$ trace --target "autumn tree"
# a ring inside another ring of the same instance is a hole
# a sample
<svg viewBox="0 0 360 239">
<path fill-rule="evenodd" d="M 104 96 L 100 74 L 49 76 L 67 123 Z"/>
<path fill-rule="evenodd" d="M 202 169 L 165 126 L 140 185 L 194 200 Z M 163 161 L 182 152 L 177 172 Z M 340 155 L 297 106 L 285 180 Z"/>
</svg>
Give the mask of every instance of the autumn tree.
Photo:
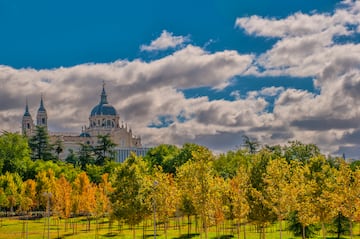
<svg viewBox="0 0 360 239">
<path fill-rule="evenodd" d="M 65 218 L 65 220 L 71 216 L 71 202 L 72 186 L 64 176 L 65 175 L 61 175 L 59 179 L 56 180 L 54 196 L 54 204 L 53 209 L 58 216 L 62 218 Z M 66 226 L 67 226 L 67 222 L 65 221 Z"/>
<path fill-rule="evenodd" d="M 310 169 L 310 173 L 308 177 L 315 182 L 315 190 L 312 196 L 314 202 L 315 212 L 318 216 L 322 227 L 323 238 L 326 239 L 326 231 L 325 224 L 331 221 L 333 217 L 338 213 L 333 209 L 332 204 L 334 196 L 334 190 L 336 185 L 335 176 L 335 168 L 331 167 L 329 163 L 324 156 L 320 155 L 315 157 L 310 158 L 308 165 Z"/>
<path fill-rule="evenodd" d="M 43 170 L 39 172 L 36 176 L 36 182 L 37 202 L 39 207 L 44 209 L 45 208 L 50 211 L 49 205 L 50 206 L 50 208 L 53 203 L 54 196 L 55 194 L 55 190 L 56 180 L 54 172 L 52 169 L 44 170 Z"/>
<path fill-rule="evenodd" d="M 214 158 L 211 152 L 203 147 L 192 153 L 193 160 L 188 161 L 178 169 L 177 174 L 177 180 L 181 191 L 186 195 L 191 198 L 195 210 L 200 216 L 202 222 L 203 228 L 205 234 L 205 238 L 209 237 L 208 236 L 208 227 L 211 223 L 214 217 L 214 207 L 213 200 L 216 195 L 213 187 L 214 181 L 214 172 L 212 166 L 212 162 Z"/>
<path fill-rule="evenodd" d="M 34 181 L 35 180 L 29 179 L 22 183 L 20 202 L 20 211 L 23 212 L 28 212 L 33 209 L 36 205 L 36 182 Z"/>
<path fill-rule="evenodd" d="M 77 177 L 74 181 L 73 183 L 72 200 L 72 210 L 75 214 L 79 214 L 86 215 L 88 220 L 88 223 L 87 230 L 90 230 L 90 220 L 91 215 L 95 212 L 96 206 L 96 187 L 90 181 L 86 173 L 82 171 Z"/>
<path fill-rule="evenodd" d="M 276 220 L 276 216 L 273 211 L 271 207 L 267 204 L 265 199 L 266 195 L 266 184 L 264 181 L 264 175 L 266 175 L 266 171 L 268 163 L 274 157 L 270 152 L 266 150 L 262 150 L 252 156 L 252 165 L 250 169 L 249 179 L 250 181 L 250 189 L 248 195 L 247 195 L 250 208 L 249 219 L 256 223 L 260 230 L 261 238 L 265 238 L 265 228 L 267 224 L 272 222 Z"/>
<path fill-rule="evenodd" d="M 5 207 L 9 209 L 11 213 L 12 212 L 19 206 L 21 193 L 22 183 L 23 183 L 20 177 L 17 173 L 11 173 L 7 172 L 3 175 L 0 175 L 0 188 L 3 189 L 6 198 L 7 199 L 2 202 L 6 202 Z"/>
<path fill-rule="evenodd" d="M 148 203 L 154 207 L 149 210 L 153 209 L 156 210 L 157 217 L 164 223 L 165 238 L 167 238 L 167 232 L 168 224 L 170 219 L 175 213 L 179 203 L 179 192 L 172 174 L 164 173 L 161 168 L 154 168 L 155 171 L 152 178 L 153 183 L 153 187 L 149 199 L 152 200 Z"/>
<path fill-rule="evenodd" d="M 244 166 L 240 166 L 237 171 L 237 174 L 231 179 L 229 179 L 229 191 L 230 204 L 232 209 L 232 213 L 237 221 L 236 224 L 237 226 L 238 236 L 240 236 L 240 227 L 241 223 L 244 223 L 244 238 L 246 233 L 245 226 L 250 209 L 248 199 L 247 201 L 247 196 L 249 192 L 250 188 L 249 174 L 247 170 Z"/>
<path fill-rule="evenodd" d="M 333 203 L 332 208 L 342 215 L 349 219 L 350 227 L 350 237 L 353 238 L 353 224 L 356 219 L 356 216 L 360 214 L 360 207 L 359 209 L 360 201 L 360 172 L 358 169 L 354 171 L 349 167 L 351 166 L 343 160 L 339 159 L 340 162 L 339 169 L 335 171 L 336 175 L 335 191 L 333 195 Z"/>
<path fill-rule="evenodd" d="M 295 212 L 296 220 L 298 220 L 301 225 L 302 229 L 302 239 L 306 239 L 306 228 L 315 223 L 318 222 L 319 218 L 316 212 L 315 204 L 314 200 L 317 200 L 313 197 L 316 190 L 316 181 L 312 178 L 307 176 L 311 173 L 308 165 L 299 164 L 294 170 L 292 176 L 292 184 L 296 189 L 297 195 L 296 193 Z"/>
<path fill-rule="evenodd" d="M 284 158 L 275 158 L 268 163 L 264 180 L 265 184 L 265 201 L 268 206 L 273 210 L 277 217 L 279 224 L 280 233 L 279 238 L 282 239 L 282 222 L 288 215 L 291 211 L 295 209 L 296 194 L 296 188 L 292 183 L 291 179 L 292 175 L 291 164 L 288 164 Z"/>
</svg>

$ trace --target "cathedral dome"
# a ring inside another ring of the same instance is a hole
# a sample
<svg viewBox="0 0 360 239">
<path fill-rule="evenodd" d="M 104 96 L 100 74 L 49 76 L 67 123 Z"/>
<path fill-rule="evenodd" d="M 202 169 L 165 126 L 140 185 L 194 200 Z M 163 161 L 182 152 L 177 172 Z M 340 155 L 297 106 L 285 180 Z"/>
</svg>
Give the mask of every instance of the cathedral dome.
<svg viewBox="0 0 360 239">
<path fill-rule="evenodd" d="M 117 114 L 117 113 L 114 107 L 108 103 L 107 98 L 107 97 L 104 86 L 103 84 L 102 94 L 101 95 L 100 103 L 93 108 L 91 112 L 90 116 L 105 115 L 116 116 Z"/>
<path fill-rule="evenodd" d="M 90 116 L 103 115 L 107 115 L 116 116 L 117 114 L 115 109 L 112 105 L 108 104 L 101 104 L 100 102 L 100 104 L 96 106 L 92 109 L 91 114 Z"/>
</svg>

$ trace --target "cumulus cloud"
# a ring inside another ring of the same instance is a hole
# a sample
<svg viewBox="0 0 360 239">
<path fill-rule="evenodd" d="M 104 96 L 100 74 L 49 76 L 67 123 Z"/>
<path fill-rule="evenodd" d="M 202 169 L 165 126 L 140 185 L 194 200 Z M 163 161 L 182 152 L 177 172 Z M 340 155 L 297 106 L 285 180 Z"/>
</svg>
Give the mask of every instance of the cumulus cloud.
<svg viewBox="0 0 360 239">
<path fill-rule="evenodd" d="M 283 19 L 267 18 L 259 16 L 242 17 L 236 20 L 235 26 L 244 30 L 247 34 L 257 36 L 277 39 L 274 45 L 255 59 L 256 64 L 263 70 L 255 75 L 269 76 L 312 77 L 314 81 L 314 86 L 318 89 L 318 93 L 312 93 L 305 90 L 281 89 L 274 103 L 274 108 L 270 125 L 274 127 L 281 125 L 281 130 L 273 130 L 266 128 L 257 133 L 257 137 L 274 142 L 273 135 L 282 135 L 286 136 L 289 131 L 293 135 L 287 139 L 296 139 L 306 142 L 316 143 L 326 152 L 339 154 L 341 150 L 350 149 L 359 148 L 354 142 L 349 141 L 353 134 L 358 134 L 360 112 L 357 104 L 360 91 L 359 83 L 360 77 L 360 45 L 349 40 L 340 41 L 338 37 L 351 39 L 359 28 L 360 22 L 360 5 L 358 1 L 343 1 L 333 13 L 316 13 L 310 14 L 296 13 Z M 265 135 L 271 133 L 271 137 Z M 262 95 L 259 91 L 257 95 Z"/>
<path fill-rule="evenodd" d="M 150 45 L 141 45 L 140 48 L 141 51 L 154 51 L 165 50 L 170 48 L 174 48 L 181 45 L 190 40 L 188 36 L 173 36 L 173 33 L 163 30 L 163 31 L 159 37 L 151 42 Z"/>
<path fill-rule="evenodd" d="M 241 143 L 241 136 L 245 134 L 265 144 L 283 144 L 290 140 L 299 140 L 305 143 L 315 143 L 326 153 L 342 154 L 345 149 L 353 154 L 358 147 L 360 108 L 358 104 L 360 96 L 360 44 L 349 41 L 339 42 L 335 37 L 353 37 L 360 24 L 360 2 L 346 1 L 335 12 L 323 14 L 317 13 L 312 14 L 296 13 L 283 19 L 275 19 L 258 16 L 236 19 L 236 25 L 250 35 L 275 38 L 276 42 L 270 49 L 258 55 L 250 54 L 241 54 L 234 50 L 208 52 L 202 48 L 190 44 L 184 45 L 189 39 L 164 31 L 159 38 L 147 45 L 142 46 L 142 51 L 147 51 L 176 48 L 174 52 L 159 59 L 147 62 L 140 59 L 130 61 L 124 60 L 100 64 L 84 64 L 71 67 L 39 70 L 31 69 L 16 69 L 6 66 L 0 66 L 0 99 L 3 103 L 0 107 L 0 119 L 4 130 L 20 129 L 21 118 L 24 111 L 25 97 L 28 97 L 31 112 L 34 118 L 39 103 L 40 93 L 44 94 L 46 107 L 49 115 L 50 130 L 79 132 L 82 126 L 88 124 L 88 117 L 92 107 L 98 103 L 101 90 L 101 83 L 105 79 L 109 102 L 115 106 L 120 116 L 120 120 L 124 120 L 136 135 L 141 135 L 144 145 L 154 145 L 162 143 L 182 144 L 189 141 L 205 144 L 219 151 L 232 149 Z M 189 98 L 184 95 L 183 90 L 204 87 L 221 91 L 234 84 L 234 78 L 244 75 L 302 77 L 313 79 L 315 92 L 304 90 L 272 86 L 249 92 L 242 89 L 233 89 L 229 94 L 231 100 L 221 99 L 211 100 L 206 96 Z M 149 127 L 149 125 L 161 125 L 161 116 L 167 121 L 165 127 Z M 269 112 L 268 108 L 271 103 L 273 107 Z"/>
</svg>

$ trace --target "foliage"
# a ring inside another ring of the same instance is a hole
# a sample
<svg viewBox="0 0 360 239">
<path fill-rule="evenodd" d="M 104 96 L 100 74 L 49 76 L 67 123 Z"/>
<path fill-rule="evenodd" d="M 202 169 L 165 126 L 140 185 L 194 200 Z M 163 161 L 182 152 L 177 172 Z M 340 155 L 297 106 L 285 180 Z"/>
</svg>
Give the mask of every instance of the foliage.
<svg viewBox="0 0 360 239">
<path fill-rule="evenodd" d="M 42 160 L 46 161 L 55 159 L 54 155 L 52 154 L 53 148 L 53 147 L 50 143 L 48 133 L 45 127 L 41 126 L 36 126 L 35 130 L 35 134 L 29 139 L 29 146 L 31 149 L 31 156 L 32 160 Z"/>
<path fill-rule="evenodd" d="M 94 154 L 96 155 L 95 162 L 96 165 L 101 165 L 101 166 L 105 164 L 105 162 L 110 161 L 114 161 L 115 159 L 115 154 L 114 147 L 117 145 L 111 140 L 110 135 L 99 135 L 97 136 L 98 140 L 97 146 L 94 147 Z"/>
<path fill-rule="evenodd" d="M 141 222 L 150 212 L 148 203 L 146 203 L 146 199 L 150 192 L 152 183 L 147 174 L 147 168 L 145 163 L 141 157 L 137 157 L 133 152 L 128 159 L 123 163 L 119 169 L 114 186 L 114 191 L 111 196 L 111 200 L 113 209 L 113 216 L 119 220 L 124 220 L 127 224 L 134 226 Z"/>
<path fill-rule="evenodd" d="M 15 133 L 4 132 L 0 137 L 0 173 L 5 174 L 6 172 L 13 173 L 17 172 L 20 176 L 24 176 L 25 173 L 29 164 L 30 158 L 30 149 L 27 142 L 27 139 L 20 135 Z"/>
</svg>

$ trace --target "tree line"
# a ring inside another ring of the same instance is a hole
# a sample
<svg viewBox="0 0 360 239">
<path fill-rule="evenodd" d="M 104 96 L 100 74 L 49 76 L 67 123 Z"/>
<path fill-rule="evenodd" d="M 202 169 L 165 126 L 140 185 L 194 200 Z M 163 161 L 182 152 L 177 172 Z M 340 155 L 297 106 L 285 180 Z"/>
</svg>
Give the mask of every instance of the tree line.
<svg viewBox="0 0 360 239">
<path fill-rule="evenodd" d="M 170 220 L 186 216 L 190 220 L 194 219 L 199 231 L 207 238 L 209 227 L 215 227 L 219 234 L 221 225 L 229 219 L 239 236 L 241 232 L 246 239 L 246 225 L 255 225 L 264 239 L 266 227 L 276 222 L 279 224 L 279 238 L 282 238 L 284 221 L 294 226 L 293 230 L 303 238 L 308 238 L 314 225 L 319 225 L 324 239 L 331 229 L 328 224 L 336 219 L 345 218 L 349 223 L 350 236 L 353 236 L 353 225 L 360 222 L 360 172 L 357 161 L 349 163 L 342 158 L 327 157 L 321 153 L 316 145 L 293 141 L 284 146 L 278 145 L 260 147 L 258 143 L 248 138 L 244 138 L 244 147 L 217 156 L 204 146 L 188 143 L 179 148 L 173 145 L 160 145 L 151 149 L 145 157 L 139 157 L 133 154 L 122 164 L 114 163 L 111 157 L 112 146 L 100 150 L 101 142 L 109 137 L 99 137 L 99 148 L 87 149 L 85 155 L 81 146 L 79 152 L 71 153 L 66 162 L 54 159 L 33 158 L 34 150 L 31 145 L 31 140 L 15 133 L 5 133 L 0 136 L 0 209 L 26 214 L 35 210 L 51 211 L 53 216 L 68 218 L 78 215 L 86 216 L 90 220 L 104 217 L 123 222 L 133 227 L 134 238 L 136 225 L 155 216 L 155 221 L 162 222 L 165 238 Z M 188 234 L 192 230 L 189 222 Z"/>
</svg>

